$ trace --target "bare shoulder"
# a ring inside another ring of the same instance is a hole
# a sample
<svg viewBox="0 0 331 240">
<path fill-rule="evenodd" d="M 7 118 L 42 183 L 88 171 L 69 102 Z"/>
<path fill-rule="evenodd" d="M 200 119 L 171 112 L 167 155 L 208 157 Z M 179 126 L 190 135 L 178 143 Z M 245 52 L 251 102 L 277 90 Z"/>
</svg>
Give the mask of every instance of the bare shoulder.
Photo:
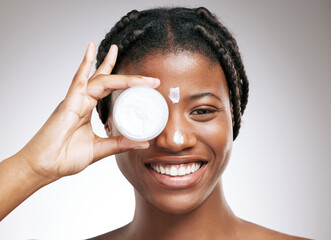
<svg viewBox="0 0 331 240">
<path fill-rule="evenodd" d="M 256 224 L 242 220 L 243 222 L 243 232 L 242 230 L 243 235 L 246 235 L 245 239 L 254 239 L 273 240 L 309 240 L 308 238 L 304 238 L 296 236 L 294 236 L 279 232 Z"/>
<path fill-rule="evenodd" d="M 262 240 L 309 240 L 308 238 L 304 238 L 290 235 L 275 231 L 253 223 L 242 220 L 242 222 L 240 234 L 237 235 L 236 239 L 255 240 L 261 239 Z M 107 233 L 88 239 L 89 240 L 114 240 L 121 239 L 119 240 L 127 239 L 131 239 L 128 235 L 128 230 L 129 224 L 122 227 Z"/>
<path fill-rule="evenodd" d="M 115 240 L 119 239 L 124 240 L 122 239 L 127 239 L 126 232 L 127 226 L 129 225 L 126 225 L 122 227 L 109 232 L 89 239 L 87 240 Z"/>
</svg>

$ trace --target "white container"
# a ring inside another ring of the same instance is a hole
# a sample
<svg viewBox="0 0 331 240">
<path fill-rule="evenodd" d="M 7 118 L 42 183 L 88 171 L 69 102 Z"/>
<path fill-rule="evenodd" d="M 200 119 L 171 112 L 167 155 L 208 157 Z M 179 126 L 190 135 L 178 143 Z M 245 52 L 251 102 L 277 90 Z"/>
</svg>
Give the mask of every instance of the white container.
<svg viewBox="0 0 331 240">
<path fill-rule="evenodd" d="M 159 92 L 152 88 L 144 86 L 135 86 L 123 91 L 117 99 L 114 105 L 113 112 L 113 119 L 116 126 L 120 133 L 131 140 L 138 141 L 146 141 L 154 138 L 162 132 L 166 125 L 168 120 L 169 112 L 167 103 L 163 96 Z"/>
</svg>

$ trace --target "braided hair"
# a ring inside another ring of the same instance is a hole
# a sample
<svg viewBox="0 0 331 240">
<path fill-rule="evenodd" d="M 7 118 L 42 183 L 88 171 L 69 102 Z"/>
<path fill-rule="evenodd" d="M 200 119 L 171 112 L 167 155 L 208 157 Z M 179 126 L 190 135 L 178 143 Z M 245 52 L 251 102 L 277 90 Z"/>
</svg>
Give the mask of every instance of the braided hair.
<svg viewBox="0 0 331 240">
<path fill-rule="evenodd" d="M 97 68 L 101 65 L 111 45 L 116 44 L 119 50 L 116 64 L 112 73 L 117 73 L 124 60 L 131 62 L 136 62 L 140 60 L 145 56 L 157 52 L 166 53 L 174 53 L 181 51 L 197 52 L 208 57 L 211 61 L 219 63 L 223 70 L 228 84 L 232 114 L 233 128 L 233 141 L 238 135 L 241 124 L 241 118 L 247 105 L 249 84 L 242 61 L 236 41 L 231 34 L 218 20 L 210 11 L 203 7 L 193 9 L 185 8 L 158 8 L 141 11 L 133 10 L 119 20 L 102 41 L 98 49 L 96 67 Z M 97 108 L 101 121 L 105 124 L 109 116 L 110 108 L 111 95 L 110 95 L 98 101 Z"/>
</svg>

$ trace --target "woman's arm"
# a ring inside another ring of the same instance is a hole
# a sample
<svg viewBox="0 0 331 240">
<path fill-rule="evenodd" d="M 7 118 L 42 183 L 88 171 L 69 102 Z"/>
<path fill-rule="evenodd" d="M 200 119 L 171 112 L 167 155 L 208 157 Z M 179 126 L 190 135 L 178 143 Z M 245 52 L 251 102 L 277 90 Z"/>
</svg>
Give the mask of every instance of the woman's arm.
<svg viewBox="0 0 331 240">
<path fill-rule="evenodd" d="M 43 177 L 35 173 L 31 168 L 23 159 L 19 153 L 13 156 L 0 162 L 0 221 L 15 208 L 22 202 L 35 192 L 40 188 L 50 183 L 51 180 Z"/>
<path fill-rule="evenodd" d="M 91 164 L 107 156 L 135 148 L 148 148 L 149 144 L 147 141 L 143 142 L 134 142 L 122 136 L 118 136 L 109 138 L 101 138 L 93 133 L 90 120 L 92 112 L 97 103 L 97 100 L 109 95 L 112 90 L 119 89 L 123 89 L 138 85 L 144 85 L 152 87 L 157 87 L 160 83 L 158 79 L 137 76 L 111 75 L 112 69 L 116 62 L 118 48 L 114 45 L 111 47 L 104 61 L 95 73 L 88 79 L 94 59 L 95 53 L 95 45 L 92 41 L 88 46 L 84 58 L 77 72 L 74 77 L 71 85 L 65 98 L 59 105 L 44 125 L 23 149 L 13 156 L 0 162 L 0 221 L 23 201 L 40 188 L 64 176 L 75 174 L 81 171 Z"/>
</svg>

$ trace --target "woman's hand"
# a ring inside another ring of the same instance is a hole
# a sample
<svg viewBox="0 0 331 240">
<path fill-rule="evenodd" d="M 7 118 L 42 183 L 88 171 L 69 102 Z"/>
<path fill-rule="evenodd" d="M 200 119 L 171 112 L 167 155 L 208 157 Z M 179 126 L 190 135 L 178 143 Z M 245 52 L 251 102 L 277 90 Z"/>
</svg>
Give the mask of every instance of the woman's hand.
<svg viewBox="0 0 331 240">
<path fill-rule="evenodd" d="M 11 157 L 0 162 L 0 221 L 23 201 L 40 188 L 64 176 L 71 175 L 80 172 L 92 163 L 107 156 L 135 148 L 148 148 L 149 142 L 134 142 L 122 136 L 118 136 L 104 139 L 97 136 L 93 133 L 90 120 L 92 111 L 96 106 L 97 100 L 106 96 L 116 89 L 124 89 L 133 86 L 140 85 L 144 85 L 152 87 L 156 87 L 161 83 L 158 79 L 136 76 L 110 75 L 117 58 L 117 48 L 114 44 L 110 49 L 102 64 L 90 79 L 88 78 L 93 62 L 95 54 L 95 44 L 91 42 L 88 46 L 83 61 L 74 77 L 68 92 L 65 98 L 59 105 L 44 125 L 25 147 L 16 154 Z"/>
<path fill-rule="evenodd" d="M 74 77 L 68 92 L 65 98 L 59 105 L 42 128 L 18 154 L 30 167 L 37 174 L 52 181 L 62 177 L 80 172 L 92 163 L 107 156 L 135 148 L 146 148 L 149 146 L 148 142 L 134 142 L 122 136 L 113 137 L 104 139 L 99 137 L 93 133 L 91 125 L 91 117 L 92 111 L 96 106 L 98 100 L 108 95 L 114 90 L 119 89 L 123 89 L 137 85 L 144 85 L 152 87 L 156 87 L 160 84 L 158 79 L 136 76 L 110 75 L 116 61 L 118 48 L 114 44 L 110 49 L 103 63 L 93 75 L 88 79 L 95 56 L 95 44 L 90 42 L 86 51 L 83 61 Z"/>
</svg>

